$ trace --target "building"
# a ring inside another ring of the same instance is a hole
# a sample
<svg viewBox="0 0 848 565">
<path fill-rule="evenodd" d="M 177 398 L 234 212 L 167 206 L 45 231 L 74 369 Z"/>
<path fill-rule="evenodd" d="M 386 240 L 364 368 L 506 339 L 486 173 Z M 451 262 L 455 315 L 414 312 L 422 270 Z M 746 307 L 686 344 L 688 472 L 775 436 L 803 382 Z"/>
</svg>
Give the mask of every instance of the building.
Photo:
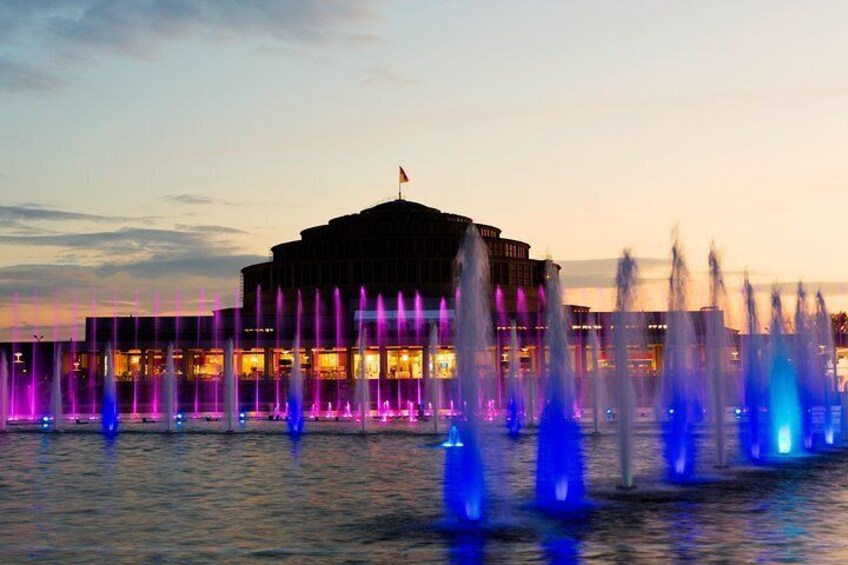
<svg viewBox="0 0 848 565">
<path fill-rule="evenodd" d="M 455 301 L 456 258 L 460 243 L 472 220 L 399 198 L 301 231 L 300 239 L 272 246 L 270 261 L 244 267 L 241 272 L 241 308 L 221 309 L 204 316 L 87 317 L 84 342 L 65 344 L 62 370 L 67 376 L 68 412 L 95 414 L 107 347 L 113 351 L 123 413 L 158 412 L 158 390 L 168 344 L 175 345 L 181 410 L 215 413 L 219 408 L 224 343 L 234 341 L 241 410 L 261 412 L 284 411 L 288 379 L 298 344 L 306 379 L 306 405 L 314 405 L 315 416 L 338 414 L 353 396 L 354 378 L 362 362 L 371 387 L 372 410 L 399 413 L 421 403 L 425 380 L 440 384 L 448 400 L 455 386 L 452 335 Z M 516 324 L 522 374 L 532 378 L 544 374 L 544 261 L 530 258 L 530 244 L 503 236 L 498 227 L 474 223 L 489 252 L 495 371 L 491 402 L 502 407 L 510 325 Z M 55 344 L 7 344 L 14 362 L 12 380 L 18 412 L 35 416 L 49 394 L 49 360 Z M 570 307 L 572 352 L 580 394 L 587 395 L 586 377 L 593 368 L 588 350 L 590 329 L 600 331 L 600 369 L 611 367 L 606 345 L 610 314 L 591 315 L 587 308 Z M 632 357 L 633 373 L 643 379 L 640 398 L 646 402 L 662 369 L 663 313 L 649 313 L 646 317 L 647 348 Z M 704 312 L 692 312 L 702 342 Z M 430 328 L 437 328 L 438 346 L 430 347 Z M 365 356 L 360 358 L 358 340 L 365 335 Z"/>
</svg>

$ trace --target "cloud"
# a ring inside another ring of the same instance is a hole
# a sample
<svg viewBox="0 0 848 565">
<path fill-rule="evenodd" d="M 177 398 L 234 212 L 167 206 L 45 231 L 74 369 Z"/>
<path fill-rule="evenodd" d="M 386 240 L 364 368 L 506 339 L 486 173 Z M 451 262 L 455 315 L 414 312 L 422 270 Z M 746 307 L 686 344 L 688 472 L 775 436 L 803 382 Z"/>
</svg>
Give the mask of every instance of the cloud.
<svg viewBox="0 0 848 565">
<path fill-rule="evenodd" d="M 364 86 L 379 87 L 387 86 L 400 87 L 407 87 L 416 85 L 420 83 L 419 79 L 410 78 L 399 73 L 379 66 L 373 66 L 366 70 L 366 75 L 362 82 Z"/>
<path fill-rule="evenodd" d="M 248 233 L 242 230 L 225 226 L 215 225 L 189 225 L 179 224 L 174 227 L 179 230 L 188 231 L 194 233 L 217 235 L 229 234 L 231 235 Z"/>
<path fill-rule="evenodd" d="M 63 221 L 76 220 L 96 222 L 106 222 L 127 220 L 124 217 L 100 215 L 59 210 L 47 208 L 32 204 L 17 206 L 6 206 L 0 205 L 0 221 Z"/>
<path fill-rule="evenodd" d="M 0 91 L 15 93 L 40 92 L 51 92 L 65 85 L 63 80 L 47 71 L 25 63 L 16 62 L 0 55 Z"/>
<path fill-rule="evenodd" d="M 83 316 L 93 314 L 92 301 L 98 300 L 109 312 L 118 311 L 123 315 L 136 311 L 133 295 L 138 290 L 142 301 L 138 313 L 151 313 L 155 295 L 158 303 L 157 311 L 165 313 L 177 310 L 210 311 L 214 294 L 220 295 L 225 306 L 231 304 L 238 286 L 240 269 L 248 265 L 265 261 L 265 256 L 242 252 L 230 237 L 245 232 L 225 226 L 205 225 L 184 225 L 171 230 L 140 227 L 124 227 L 116 230 L 81 233 L 18 234 L 0 236 L 0 243 L 49 249 L 53 257 L 49 262 L 0 266 L 0 340 L 10 337 L 14 325 L 21 327 L 44 327 L 57 322 L 65 331 Z M 199 296 L 207 297 L 201 304 Z"/>
<path fill-rule="evenodd" d="M 242 38 L 286 44 L 323 43 L 340 39 L 356 46 L 372 36 L 359 30 L 347 31 L 351 24 L 362 24 L 374 18 L 373 2 L 364 0 L 355 2 L 336 0 L 252 0 L 241 2 L 230 0 L 46 0 L 32 1 L 0 0 L 0 48 L 17 53 L 27 52 L 31 58 L 39 56 L 62 62 L 64 72 L 69 62 L 94 61 L 105 55 L 122 54 L 142 59 L 153 59 L 166 44 L 194 40 L 218 41 Z M 65 84 L 60 77 L 33 65 L 31 61 L 0 58 L 0 89 L 10 92 L 45 91 L 53 90 Z"/>
<path fill-rule="evenodd" d="M 564 286 L 568 289 L 581 288 L 611 288 L 615 286 L 615 279 L 618 263 L 618 258 L 600 258 L 596 259 L 572 260 L 560 260 L 554 261 L 562 267 L 561 275 Z M 649 282 L 664 279 L 658 275 L 658 270 L 668 268 L 669 260 L 665 258 L 645 257 L 637 257 L 636 261 L 640 271 L 640 282 Z"/>
<path fill-rule="evenodd" d="M 839 295 L 848 293 L 848 281 L 844 282 L 824 281 L 814 281 L 810 282 L 804 281 L 804 285 L 809 297 L 812 298 L 819 289 L 825 296 L 826 299 L 828 295 Z M 756 292 L 769 293 L 774 289 L 778 289 L 785 299 L 790 296 L 794 298 L 797 292 L 798 285 L 798 281 L 787 282 L 785 281 L 780 281 L 769 283 L 763 282 L 751 283 Z"/>
<path fill-rule="evenodd" d="M 187 258 L 233 252 L 236 248 L 224 238 L 209 237 L 213 233 L 224 235 L 233 233 L 232 228 L 209 226 L 196 226 L 200 229 L 179 230 L 135 227 L 124 227 L 116 230 L 84 233 L 62 233 L 32 236 L 12 235 L 0 235 L 0 242 L 21 246 L 58 248 L 67 254 L 64 260 L 81 260 L 81 256 L 68 253 L 81 253 L 89 258 L 89 262 L 104 258 L 126 262 L 143 258 L 150 260 L 165 260 L 175 258 Z"/>
<path fill-rule="evenodd" d="M 229 201 L 220 199 L 213 198 L 209 196 L 198 194 L 180 193 L 182 194 L 173 194 L 165 196 L 166 200 L 174 204 L 189 206 L 202 206 L 215 204 L 219 205 L 234 206 L 242 206 L 255 205 L 250 203 Z"/>
<path fill-rule="evenodd" d="M 184 194 L 176 194 L 168 195 L 164 198 L 172 203 L 186 205 L 206 205 L 216 203 L 213 198 L 203 195 L 182 193 Z"/>
</svg>

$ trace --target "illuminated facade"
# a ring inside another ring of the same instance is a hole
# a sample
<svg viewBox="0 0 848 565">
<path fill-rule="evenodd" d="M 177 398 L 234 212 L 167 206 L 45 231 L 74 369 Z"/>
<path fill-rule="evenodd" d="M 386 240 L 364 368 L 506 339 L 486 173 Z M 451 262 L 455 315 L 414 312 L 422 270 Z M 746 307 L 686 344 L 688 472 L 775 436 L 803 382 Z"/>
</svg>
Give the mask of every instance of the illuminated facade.
<svg viewBox="0 0 848 565">
<path fill-rule="evenodd" d="M 455 295 L 455 257 L 471 219 L 404 200 L 395 200 L 303 230 L 300 239 L 273 246 L 271 260 L 242 269 L 241 308 L 221 309 L 205 316 L 101 317 L 86 319 L 86 342 L 66 345 L 63 373 L 68 375 L 66 390 L 73 394 L 71 413 L 95 411 L 108 343 L 114 350 L 122 412 L 143 413 L 158 412 L 159 382 L 164 371 L 166 345 L 174 344 L 181 410 L 216 413 L 220 407 L 224 343 L 233 340 L 241 410 L 274 413 L 282 410 L 299 335 L 301 365 L 305 373 L 306 406 L 315 406 L 316 416 L 338 413 L 353 394 L 355 376 L 364 361 L 373 409 L 389 407 L 398 414 L 422 403 L 422 390 L 430 380 L 451 395 L 456 360 L 452 343 Z M 489 251 L 495 379 L 490 401 L 502 407 L 510 325 L 517 326 L 521 375 L 532 379 L 544 374 L 544 261 L 529 258 L 529 244 L 501 237 L 501 230 L 490 225 L 475 224 Z M 599 367 L 603 373 L 612 367 L 606 344 L 611 320 L 609 313 L 591 314 L 586 307 L 568 307 L 571 321 L 570 343 L 580 396 L 587 396 L 586 377 L 593 369 L 588 351 L 590 330 L 598 330 L 600 342 Z M 632 353 L 630 363 L 641 405 L 649 403 L 661 368 L 665 313 L 645 314 L 646 347 Z M 50 344 L 33 344 L 31 348 L 16 346 L 22 361 L 13 368 L 13 379 L 49 390 Z M 705 312 L 693 312 L 697 334 L 702 337 Z M 432 348 L 429 342 L 432 327 L 436 329 L 439 344 Z M 358 339 L 365 338 L 365 360 L 360 358 Z M 34 371 L 41 375 L 33 380 L 28 374 Z"/>
</svg>

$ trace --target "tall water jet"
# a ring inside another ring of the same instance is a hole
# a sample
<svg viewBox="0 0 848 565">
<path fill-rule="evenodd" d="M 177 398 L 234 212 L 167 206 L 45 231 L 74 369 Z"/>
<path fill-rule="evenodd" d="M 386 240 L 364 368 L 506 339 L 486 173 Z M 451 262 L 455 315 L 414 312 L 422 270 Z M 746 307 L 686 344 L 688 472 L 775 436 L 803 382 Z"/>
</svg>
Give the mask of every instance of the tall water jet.
<svg viewBox="0 0 848 565">
<path fill-rule="evenodd" d="M 768 417 L 768 389 L 766 380 L 764 339 L 761 335 L 755 295 L 753 287 L 746 272 L 744 277 L 743 292 L 745 306 L 747 335 L 742 338 L 744 401 L 747 418 L 741 422 L 740 435 L 740 444 L 743 450 L 743 454 L 750 462 L 759 463 L 769 450 L 770 440 Z"/>
<path fill-rule="evenodd" d="M 204 312 L 206 305 L 205 291 L 202 287 L 199 294 L 196 330 L 195 348 L 201 349 L 202 327 L 202 323 Z M 200 412 L 200 390 L 201 376 L 199 371 L 195 371 L 194 378 L 194 390 L 193 413 L 196 418 Z"/>
<path fill-rule="evenodd" d="M 676 233 L 672 249 L 672 268 L 669 280 L 669 290 L 666 339 L 664 351 L 663 394 L 664 422 L 662 422 L 664 447 L 663 454 L 665 459 L 668 479 L 674 483 L 691 479 L 695 467 L 697 447 L 693 424 L 700 418 L 701 405 L 696 384 L 697 374 L 694 365 L 695 334 L 691 318 L 687 309 L 687 286 L 689 274 Z"/>
<path fill-rule="evenodd" d="M 615 311 L 613 315 L 612 332 L 614 351 L 614 371 L 613 386 L 618 423 L 618 431 L 619 455 L 622 481 L 621 487 L 627 489 L 634 488 L 633 459 L 633 428 L 635 408 L 634 391 L 629 366 L 628 348 L 637 344 L 636 315 L 634 310 L 637 281 L 637 265 L 629 249 L 625 249 L 617 264 L 616 283 L 617 292 Z"/>
<path fill-rule="evenodd" d="M 547 301 L 545 315 L 545 343 L 549 356 L 547 371 L 546 400 L 539 423 L 536 478 L 536 498 L 539 505 L 546 508 L 560 508 L 564 505 L 574 505 L 582 502 L 584 487 L 584 469 L 581 430 L 574 418 L 574 382 L 567 341 L 558 266 L 549 260 L 545 263 L 546 291 Z"/>
<path fill-rule="evenodd" d="M 169 343 L 167 348 L 166 359 L 166 365 L 162 390 L 162 399 L 163 415 L 165 423 L 164 430 L 168 432 L 175 432 L 176 424 L 176 374 L 174 360 L 174 345 Z"/>
<path fill-rule="evenodd" d="M 800 404 L 801 430 L 803 446 L 805 450 L 813 450 L 813 409 L 818 399 L 819 371 L 815 364 L 818 354 L 818 347 L 815 343 L 815 333 L 814 322 L 811 318 L 808 297 L 804 284 L 799 282 L 797 286 L 796 306 L 794 319 L 795 331 L 791 356 L 794 364 Z"/>
<path fill-rule="evenodd" d="M 491 372 L 490 350 L 492 321 L 489 302 L 490 290 L 488 251 L 474 224 L 469 224 L 457 257 L 457 268 L 459 275 L 457 290 L 459 295 L 456 306 L 456 346 L 457 368 L 463 419 L 456 424 L 461 440 L 446 450 L 444 485 L 444 501 L 448 512 L 461 522 L 477 522 L 484 518 L 485 506 L 485 487 L 479 415 L 477 410 L 480 390 L 479 375 Z"/>
<path fill-rule="evenodd" d="M 378 346 L 381 350 L 385 344 L 386 332 L 386 314 L 384 300 L 382 294 L 378 294 L 376 301 L 376 341 Z M 380 373 L 378 377 L 376 389 L 376 396 L 378 413 L 382 413 L 384 409 L 382 397 L 382 386 L 385 375 L 386 368 L 382 366 L 382 361 L 381 359 Z"/>
<path fill-rule="evenodd" d="M 369 385 L 367 376 L 366 357 L 367 336 L 364 325 L 361 325 L 358 341 L 359 363 L 357 378 L 357 400 L 358 400 L 362 434 L 366 432 L 367 422 L 370 410 L 369 389 Z"/>
<path fill-rule="evenodd" d="M 335 339 L 334 345 L 336 354 L 344 348 L 343 339 L 343 313 L 344 309 L 342 303 L 341 292 L 339 288 L 335 286 L 333 294 L 334 325 Z M 340 413 L 342 407 L 342 401 L 341 380 L 334 375 L 334 379 L 336 383 L 336 405 Z"/>
<path fill-rule="evenodd" d="M 262 348 L 261 338 L 263 326 L 262 315 L 262 300 L 261 296 L 262 290 L 261 285 L 257 285 L 256 290 L 256 299 L 255 326 L 257 330 L 255 334 L 255 342 L 254 346 L 256 350 L 263 351 Z M 254 377 L 254 412 L 258 413 L 260 409 L 260 380 L 261 376 L 264 372 L 264 362 L 263 365 L 263 370 L 260 374 L 259 366 L 256 367 Z"/>
<path fill-rule="evenodd" d="M 39 299 L 38 290 L 34 290 L 33 297 L 34 312 L 33 317 L 34 322 L 31 329 L 34 340 L 32 344 L 32 354 L 30 372 L 29 397 L 30 419 L 35 421 L 37 410 L 37 402 L 38 376 L 41 369 L 39 365 L 40 345 L 43 337 L 35 323 L 39 315 Z"/>
<path fill-rule="evenodd" d="M 726 457 L 724 422 L 724 370 L 722 362 L 722 355 L 727 345 L 721 303 L 726 301 L 726 292 L 718 254 L 715 248 L 712 244 L 708 257 L 710 280 L 710 308 L 707 320 L 706 347 L 707 351 L 706 362 L 706 367 L 710 382 L 713 431 L 716 453 L 716 465 L 722 468 L 727 466 Z"/>
<path fill-rule="evenodd" d="M 284 297 L 282 289 L 278 287 L 276 295 L 275 310 L 275 353 L 281 349 L 281 339 L 283 328 L 284 304 Z M 275 413 L 279 412 L 281 403 L 280 388 L 280 383 L 281 377 L 279 369 L 274 376 L 275 384 Z"/>
<path fill-rule="evenodd" d="M 158 417 L 160 408 L 159 402 L 160 400 L 160 376 L 158 373 L 157 353 L 159 349 L 160 323 L 160 297 L 158 292 L 154 292 L 153 303 L 153 322 L 154 326 L 153 339 L 153 346 L 151 370 L 152 388 L 151 399 L 152 411 L 154 416 Z"/>
<path fill-rule="evenodd" d="M 234 367 L 234 345 L 232 340 L 228 338 L 224 348 L 223 370 L 224 386 L 224 406 L 226 429 L 227 432 L 234 432 L 236 428 L 238 420 L 237 392 L 236 389 L 237 385 Z"/>
<path fill-rule="evenodd" d="M 62 391 L 61 380 L 62 358 L 62 350 L 61 345 L 57 345 L 54 354 L 54 367 L 52 381 L 51 410 L 51 414 L 53 421 L 52 427 L 53 431 L 60 431 L 62 415 Z"/>
<path fill-rule="evenodd" d="M 437 373 L 437 362 L 436 358 L 439 347 L 437 326 L 434 322 L 430 327 L 428 355 L 429 361 L 428 387 L 430 396 L 431 410 L 431 416 L 433 420 L 434 430 L 435 435 L 439 433 L 439 422 L 441 403 L 441 385 Z"/>
<path fill-rule="evenodd" d="M 312 399 L 313 408 L 320 408 L 322 393 L 320 370 L 318 361 L 319 353 L 322 347 L 322 300 L 320 290 L 316 288 L 314 296 L 314 341 L 312 371 L 313 375 L 313 386 L 314 384 Z"/>
<path fill-rule="evenodd" d="M 16 403 L 17 382 L 17 368 L 14 362 L 15 354 L 19 349 L 20 343 L 20 329 L 21 325 L 20 312 L 20 294 L 16 291 L 13 295 L 13 306 L 14 318 L 12 332 L 12 359 L 8 359 L 11 363 L 11 367 L 9 375 L 10 380 L 9 385 L 9 393 L 8 416 L 14 417 L 16 414 L 17 401 Z"/>
<path fill-rule="evenodd" d="M 101 428 L 104 435 L 108 438 L 112 438 L 117 434 L 119 425 L 118 410 L 118 402 L 115 377 L 114 356 L 113 350 L 110 344 L 106 350 L 106 357 L 105 362 L 106 368 L 103 388 L 101 410 Z"/>
<path fill-rule="evenodd" d="M 133 350 L 139 350 L 139 334 L 140 306 L 140 294 L 137 288 L 134 293 L 134 329 Z M 134 369 L 133 374 L 132 416 L 132 417 L 136 417 L 138 413 L 138 405 L 139 371 Z M 74 405 L 72 402 L 72 413 L 77 413 Z"/>
<path fill-rule="evenodd" d="M 0 353 L 0 431 L 5 431 L 9 414 L 9 372 L 5 350 Z"/>
<path fill-rule="evenodd" d="M 406 309 L 402 291 L 398 291 L 396 309 L 396 331 L 397 345 L 401 348 L 406 326 Z M 397 414 L 399 418 L 402 413 L 403 400 L 402 397 L 402 384 L 404 381 L 399 378 L 395 379 L 397 398 Z"/>
<path fill-rule="evenodd" d="M 826 306 L 824 297 L 820 289 L 816 295 L 815 329 L 818 359 L 816 366 L 820 380 L 821 398 L 824 412 L 823 419 L 823 432 L 825 444 L 830 445 L 834 444 L 835 426 L 833 416 L 833 402 L 835 389 L 830 375 L 836 376 L 836 356 L 833 337 L 832 321 Z"/>
<path fill-rule="evenodd" d="M 300 336 L 296 334 L 293 347 L 293 362 L 290 379 L 288 402 L 288 414 L 287 423 L 290 434 L 295 437 L 299 436 L 303 431 L 304 427 L 303 402 L 303 376 L 301 364 L 300 341 Z"/>
<path fill-rule="evenodd" d="M 523 423 L 523 394 L 519 378 L 520 374 L 520 356 L 516 323 L 514 321 L 510 327 L 510 334 L 508 364 L 506 419 L 507 430 L 510 435 L 514 437 L 518 436 Z"/>
<path fill-rule="evenodd" d="M 769 411 L 771 427 L 771 439 L 772 453 L 779 455 L 787 455 L 797 453 L 801 450 L 803 437 L 800 406 L 796 373 L 789 357 L 782 302 L 779 290 L 774 287 L 771 299 L 772 312 L 769 351 L 770 360 L 769 371 Z"/>
<path fill-rule="evenodd" d="M 592 367 L 593 395 L 593 431 L 596 435 L 600 433 L 600 420 L 604 407 L 604 401 L 605 397 L 602 376 L 599 364 L 599 351 L 598 334 L 594 315 L 588 316 L 589 334 L 589 345 L 591 353 Z"/>
</svg>

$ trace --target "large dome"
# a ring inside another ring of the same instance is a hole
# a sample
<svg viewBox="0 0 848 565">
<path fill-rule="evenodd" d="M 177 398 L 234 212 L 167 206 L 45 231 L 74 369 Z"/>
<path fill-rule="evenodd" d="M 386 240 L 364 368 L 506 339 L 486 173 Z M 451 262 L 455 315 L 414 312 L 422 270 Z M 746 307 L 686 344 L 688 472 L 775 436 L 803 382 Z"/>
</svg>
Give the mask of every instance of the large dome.
<svg viewBox="0 0 848 565">
<path fill-rule="evenodd" d="M 327 296 L 338 288 L 344 300 L 355 299 L 363 286 L 370 295 L 382 294 L 389 296 L 402 292 L 417 293 L 428 299 L 450 298 L 454 281 L 454 261 L 462 237 L 472 220 L 465 216 L 445 212 L 419 203 L 398 199 L 368 208 L 360 212 L 331 219 L 327 224 L 304 229 L 299 240 L 282 243 L 272 247 L 272 261 L 246 267 L 242 271 L 245 308 L 255 306 L 257 297 L 264 302 L 274 299 L 274 292 L 257 293 L 257 289 L 280 290 L 288 297 L 299 291 L 321 290 Z M 515 290 L 523 286 L 531 295 L 543 280 L 543 261 L 529 259 L 529 244 L 501 237 L 501 230 L 493 226 L 475 223 L 489 250 L 492 285 L 501 287 L 505 296 L 515 296 Z"/>
</svg>

